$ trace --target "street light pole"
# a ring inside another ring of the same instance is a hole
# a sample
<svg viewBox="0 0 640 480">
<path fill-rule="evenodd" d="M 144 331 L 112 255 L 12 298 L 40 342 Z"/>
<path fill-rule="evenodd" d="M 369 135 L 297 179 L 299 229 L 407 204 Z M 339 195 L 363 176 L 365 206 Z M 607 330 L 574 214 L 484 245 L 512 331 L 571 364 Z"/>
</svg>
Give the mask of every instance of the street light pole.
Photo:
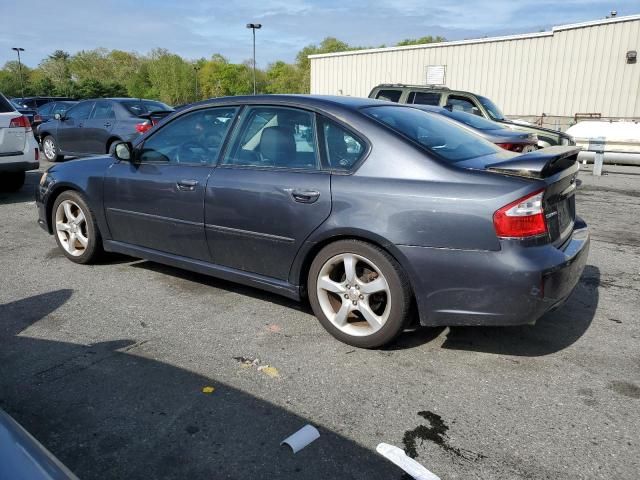
<svg viewBox="0 0 640 480">
<path fill-rule="evenodd" d="M 247 23 L 246 28 L 252 29 L 253 37 L 253 94 L 256 95 L 256 65 L 255 42 L 255 30 L 260 29 L 263 25 L 256 23 Z"/>
<path fill-rule="evenodd" d="M 198 73 L 201 67 L 197 65 L 194 65 L 193 67 L 195 71 L 195 96 L 196 102 L 199 98 L 198 85 Z"/>
<path fill-rule="evenodd" d="M 20 52 L 26 51 L 24 50 L 26 49 L 19 47 L 13 47 L 12 50 L 16 51 L 18 56 L 19 68 L 19 75 L 21 87 L 22 98 L 24 98 L 24 85 L 22 73 L 21 64 Z"/>
</svg>

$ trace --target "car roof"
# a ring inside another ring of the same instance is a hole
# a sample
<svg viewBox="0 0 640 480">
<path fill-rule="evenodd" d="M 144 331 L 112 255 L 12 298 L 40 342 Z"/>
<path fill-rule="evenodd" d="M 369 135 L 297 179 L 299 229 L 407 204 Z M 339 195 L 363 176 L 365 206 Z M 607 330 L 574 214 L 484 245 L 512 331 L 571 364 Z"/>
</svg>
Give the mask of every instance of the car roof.
<svg viewBox="0 0 640 480">
<path fill-rule="evenodd" d="M 234 96 L 213 98 L 188 105 L 189 109 L 194 107 L 229 103 L 244 104 L 258 103 L 259 104 L 277 103 L 288 104 L 296 104 L 301 106 L 318 107 L 333 107 L 337 106 L 353 110 L 370 106 L 389 105 L 393 103 L 384 101 L 367 98 L 344 96 L 319 95 L 301 94 L 274 94 L 272 95 L 256 95 Z"/>
<path fill-rule="evenodd" d="M 449 87 L 443 86 L 420 85 L 412 84 L 380 84 L 373 88 L 375 89 L 382 88 L 407 88 L 428 91 L 454 92 L 463 93 L 476 96 L 482 96 L 478 94 L 473 92 L 463 90 L 451 89 Z"/>
</svg>

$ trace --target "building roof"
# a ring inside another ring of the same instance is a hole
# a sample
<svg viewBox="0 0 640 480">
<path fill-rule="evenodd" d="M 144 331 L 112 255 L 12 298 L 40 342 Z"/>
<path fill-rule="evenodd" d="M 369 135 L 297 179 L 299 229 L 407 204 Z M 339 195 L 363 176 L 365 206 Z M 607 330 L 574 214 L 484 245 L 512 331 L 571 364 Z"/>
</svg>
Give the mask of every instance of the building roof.
<svg viewBox="0 0 640 480">
<path fill-rule="evenodd" d="M 464 40 L 424 44 L 355 50 L 331 53 L 309 55 L 308 59 L 354 55 L 417 49 L 446 47 L 471 44 L 497 42 L 541 37 L 552 36 L 557 32 L 582 28 L 633 21 L 640 21 L 640 14 L 608 18 L 578 23 L 555 26 L 549 31 L 483 38 Z"/>
</svg>

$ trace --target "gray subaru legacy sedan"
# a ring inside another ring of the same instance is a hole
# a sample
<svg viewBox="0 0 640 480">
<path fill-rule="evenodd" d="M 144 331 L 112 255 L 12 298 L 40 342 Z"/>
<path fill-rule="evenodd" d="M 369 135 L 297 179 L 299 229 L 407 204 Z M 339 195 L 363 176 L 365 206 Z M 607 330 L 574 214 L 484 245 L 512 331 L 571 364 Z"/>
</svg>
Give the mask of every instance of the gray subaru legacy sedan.
<svg viewBox="0 0 640 480">
<path fill-rule="evenodd" d="M 573 291 L 587 260 L 590 239 L 586 224 L 576 215 L 575 198 L 578 150 L 573 147 L 552 147 L 521 155 L 504 150 L 442 116 L 389 102 L 345 97 L 276 95 L 225 98 L 203 101 L 171 115 L 133 143 L 117 143 L 111 156 L 106 155 L 54 165 L 42 176 L 36 195 L 40 223 L 70 260 L 82 264 L 93 262 L 104 251 L 122 253 L 238 282 L 298 300 L 307 299 L 322 325 L 339 340 L 358 347 L 378 347 L 391 341 L 416 315 L 423 326 L 532 324 L 551 309 L 559 306 Z"/>
</svg>

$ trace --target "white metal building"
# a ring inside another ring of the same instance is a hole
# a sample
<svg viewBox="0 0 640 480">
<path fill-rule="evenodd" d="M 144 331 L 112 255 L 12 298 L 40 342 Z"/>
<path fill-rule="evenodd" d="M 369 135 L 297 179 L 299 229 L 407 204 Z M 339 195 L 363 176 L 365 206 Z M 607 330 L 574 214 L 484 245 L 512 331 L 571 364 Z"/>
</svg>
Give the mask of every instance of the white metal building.
<svg viewBox="0 0 640 480">
<path fill-rule="evenodd" d="M 577 113 L 599 113 L 604 117 L 640 117 L 640 14 L 560 26 L 544 32 L 432 44 L 374 49 L 315 55 L 311 55 L 311 93 L 340 95 L 367 96 L 374 86 L 383 83 L 427 84 L 427 70 L 431 79 L 439 83 L 438 76 L 444 72 L 444 84 L 451 89 L 467 90 L 487 96 L 500 106 L 505 114 L 525 116 L 542 115 L 573 116 Z"/>
</svg>

